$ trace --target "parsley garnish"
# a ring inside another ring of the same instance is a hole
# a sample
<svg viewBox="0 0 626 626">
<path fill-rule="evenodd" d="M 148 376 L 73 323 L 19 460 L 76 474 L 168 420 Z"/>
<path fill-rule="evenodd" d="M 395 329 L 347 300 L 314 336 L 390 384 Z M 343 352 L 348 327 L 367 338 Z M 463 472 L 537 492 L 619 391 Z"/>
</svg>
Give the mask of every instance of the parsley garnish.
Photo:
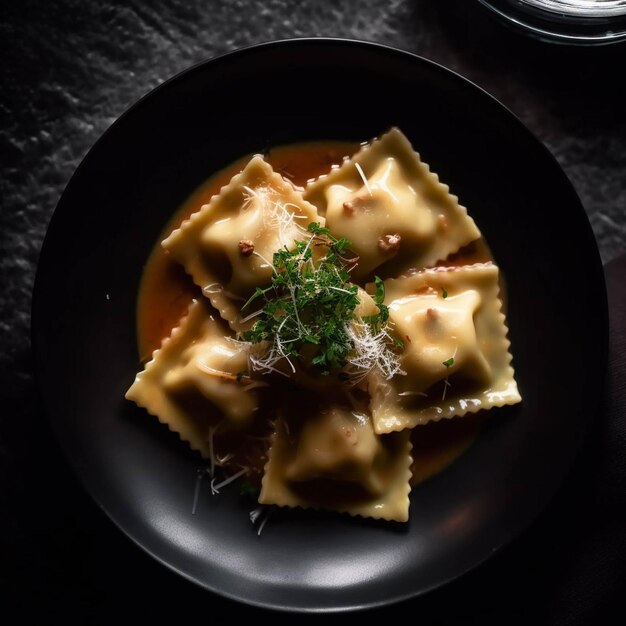
<svg viewBox="0 0 626 626">
<path fill-rule="evenodd" d="M 241 481 L 239 495 L 242 496 L 246 496 L 254 498 L 257 498 L 260 492 L 260 489 L 249 481 L 245 479 Z"/>
<path fill-rule="evenodd" d="M 371 324 L 375 332 L 377 332 L 387 323 L 389 316 L 389 311 L 387 306 L 383 304 L 385 293 L 385 288 L 383 280 L 377 276 L 374 279 L 375 293 L 373 299 L 379 310 L 378 314 L 369 316 L 365 316 L 361 319 Z"/>
<path fill-rule="evenodd" d="M 454 363 L 454 357 L 451 357 L 441 363 L 447 368 L 451 367 Z"/>
<path fill-rule="evenodd" d="M 444 288 L 442 288 L 442 295 L 443 299 L 446 299 L 448 297 L 448 293 L 446 289 Z"/>
<path fill-rule="evenodd" d="M 318 223 L 310 223 L 307 229 L 311 236 L 305 241 L 295 241 L 293 250 L 283 249 L 273 255 L 274 272 L 271 285 L 265 289 L 257 288 L 242 308 L 243 312 L 254 302 L 261 298 L 263 304 L 254 326 L 242 336 L 245 340 L 254 344 L 269 342 L 269 363 L 285 358 L 295 372 L 293 363 L 297 361 L 314 367 L 322 374 L 328 374 L 345 366 L 355 346 L 347 330 L 347 323 L 355 317 L 354 311 L 359 303 L 358 287 L 352 283 L 349 271 L 358 261 L 350 252 L 350 241 L 345 238 L 338 239 Z M 378 314 L 361 318 L 371 326 L 374 332 L 379 332 L 387 322 L 390 313 L 384 303 L 384 282 L 377 276 L 374 281 L 376 292 L 373 298 L 379 309 Z"/>
<path fill-rule="evenodd" d="M 375 275 L 374 282 L 375 292 L 373 296 L 373 299 L 379 310 L 378 314 L 371 316 L 365 316 L 361 319 L 371 324 L 373 331 L 376 333 L 381 331 L 387 323 L 389 318 L 389 308 L 384 304 L 385 292 L 385 288 L 384 281 L 379 277 Z M 404 348 L 404 342 L 400 339 L 394 336 L 390 336 L 394 344 L 401 349 Z"/>
</svg>

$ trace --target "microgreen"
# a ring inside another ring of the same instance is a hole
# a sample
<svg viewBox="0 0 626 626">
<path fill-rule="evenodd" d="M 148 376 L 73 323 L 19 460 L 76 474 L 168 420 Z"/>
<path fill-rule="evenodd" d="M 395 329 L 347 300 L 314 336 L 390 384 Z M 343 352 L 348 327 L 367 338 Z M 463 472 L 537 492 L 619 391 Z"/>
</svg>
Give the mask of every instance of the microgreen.
<svg viewBox="0 0 626 626">
<path fill-rule="evenodd" d="M 373 299 L 378 308 L 379 312 L 377 314 L 369 316 L 364 316 L 362 319 L 367 322 L 370 323 L 375 331 L 380 331 L 387 322 L 389 317 L 389 312 L 388 307 L 384 305 L 385 289 L 384 282 L 380 277 L 376 276 L 374 279 L 375 294 L 373 295 Z"/>
<path fill-rule="evenodd" d="M 245 496 L 254 498 L 258 497 L 260 491 L 258 487 L 250 482 L 248 479 L 242 479 L 240 486 L 240 496 Z"/>
<path fill-rule="evenodd" d="M 295 363 L 312 367 L 322 374 L 326 375 L 341 369 L 353 360 L 357 346 L 349 324 L 356 320 L 355 310 L 359 303 L 358 286 L 352 283 L 350 273 L 358 260 L 350 250 L 351 242 L 345 238 L 335 238 L 328 229 L 317 223 L 310 223 L 306 231 L 311 235 L 307 240 L 295 241 L 292 249 L 282 248 L 273 254 L 273 273 L 271 285 L 263 289 L 258 287 L 241 309 L 245 312 L 255 302 L 262 302 L 253 328 L 243 334 L 244 340 L 253 344 L 262 344 L 266 349 L 262 356 L 255 355 L 251 362 L 256 369 L 276 371 L 275 364 L 284 359 L 295 373 Z M 384 330 L 390 313 L 384 303 L 384 282 L 377 276 L 374 281 L 376 292 L 373 298 L 378 308 L 378 314 L 363 317 L 362 321 L 370 325 L 373 336 L 382 333 L 392 344 L 393 338 Z"/>
</svg>

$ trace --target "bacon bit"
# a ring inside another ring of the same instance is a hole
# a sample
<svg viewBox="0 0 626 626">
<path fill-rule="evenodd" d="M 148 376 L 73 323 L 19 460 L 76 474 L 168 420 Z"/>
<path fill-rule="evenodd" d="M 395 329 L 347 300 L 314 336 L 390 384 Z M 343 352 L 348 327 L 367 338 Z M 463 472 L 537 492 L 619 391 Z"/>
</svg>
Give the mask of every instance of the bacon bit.
<svg viewBox="0 0 626 626">
<path fill-rule="evenodd" d="M 344 427 L 344 433 L 346 437 L 346 438 L 352 445 L 356 445 L 357 444 L 356 433 L 354 429 L 346 427 L 345 429 Z"/>
<path fill-rule="evenodd" d="M 400 234 L 391 234 L 385 235 L 379 239 L 378 246 L 383 252 L 390 254 L 396 254 L 400 246 L 401 238 Z"/>
<path fill-rule="evenodd" d="M 254 251 L 255 247 L 251 240 L 241 240 L 238 245 L 240 252 L 242 256 L 247 257 L 251 256 Z"/>
<path fill-rule="evenodd" d="M 428 308 L 426 312 L 427 317 L 431 320 L 436 320 L 438 317 L 438 312 L 436 309 L 432 308 Z"/>
<path fill-rule="evenodd" d="M 442 214 L 439 214 L 437 219 L 438 223 L 439 230 L 443 232 L 447 232 L 449 225 L 446 216 Z"/>
<path fill-rule="evenodd" d="M 343 202 L 343 208 L 346 213 L 350 215 L 354 214 L 355 211 L 360 208 L 367 203 L 367 198 L 360 195 L 356 195 L 350 200 Z"/>
</svg>

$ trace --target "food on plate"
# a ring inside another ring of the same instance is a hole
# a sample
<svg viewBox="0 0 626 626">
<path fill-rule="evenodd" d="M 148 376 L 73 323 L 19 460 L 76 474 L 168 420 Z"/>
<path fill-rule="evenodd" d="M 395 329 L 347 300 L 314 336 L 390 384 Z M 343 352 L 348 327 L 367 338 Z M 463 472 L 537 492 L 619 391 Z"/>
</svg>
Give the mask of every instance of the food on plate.
<svg viewBox="0 0 626 626">
<path fill-rule="evenodd" d="M 257 497 L 259 504 L 320 509 L 401 522 L 408 521 L 410 487 L 447 466 L 472 443 L 483 419 L 477 411 L 521 402 L 514 376 L 501 297 L 501 276 L 473 219 L 418 155 L 396 127 L 365 146 L 333 142 L 282 147 L 238 162 L 199 189 L 176 217 L 147 265 L 139 298 L 138 325 L 141 354 L 154 351 L 125 396 L 154 415 L 208 460 L 213 493 L 242 477 L 242 490 Z"/>
<path fill-rule="evenodd" d="M 410 483 L 411 447 L 408 430 L 384 436 L 376 435 L 366 408 L 362 412 L 354 408 L 332 404 L 312 405 L 303 410 L 292 410 L 295 415 L 283 415 L 277 420 L 259 499 L 260 504 L 273 504 L 290 507 L 321 508 L 381 519 L 404 521 L 408 520 Z"/>
<path fill-rule="evenodd" d="M 247 369 L 248 355 L 242 346 L 230 341 L 226 324 L 211 311 L 209 305 L 202 301 L 196 301 L 189 308 L 188 314 L 164 341 L 162 347 L 155 352 L 143 371 L 138 374 L 126 397 L 147 410 L 206 457 L 210 456 L 210 431 L 224 420 L 239 425 L 247 423 L 258 408 L 258 399 L 253 390 L 261 384 L 241 375 Z"/>
<path fill-rule="evenodd" d="M 374 270 L 384 276 L 398 275 L 406 270 L 425 267 L 445 258 L 480 236 L 480 232 L 464 207 L 459 204 L 458 200 L 413 150 L 408 140 L 396 127 L 366 146 L 340 166 L 307 186 L 304 198 L 316 205 L 326 220 L 326 225 L 336 237 L 350 238 L 352 250 L 360 257 L 355 273 L 356 277 L 364 277 Z"/>
<path fill-rule="evenodd" d="M 237 304 L 240 298 L 247 299 L 255 288 L 269 284 L 272 274 L 272 255 L 279 249 L 292 248 L 295 240 L 305 231 L 308 224 L 319 220 L 316 208 L 304 200 L 301 195 L 260 156 L 254 156 L 238 175 L 205 205 L 165 239 L 162 245 L 185 269 L 219 313 L 236 330 L 242 330 L 241 307 Z"/>
<path fill-rule="evenodd" d="M 411 275 L 385 281 L 386 300 L 393 329 L 404 342 L 400 363 L 406 375 L 387 379 L 375 372 L 369 388 L 375 432 L 382 433 L 422 425 L 434 420 L 464 415 L 469 412 L 520 402 L 520 398 L 514 378 L 504 317 L 498 295 L 498 268 L 493 264 L 478 264 L 463 267 L 426 269 Z"/>
</svg>

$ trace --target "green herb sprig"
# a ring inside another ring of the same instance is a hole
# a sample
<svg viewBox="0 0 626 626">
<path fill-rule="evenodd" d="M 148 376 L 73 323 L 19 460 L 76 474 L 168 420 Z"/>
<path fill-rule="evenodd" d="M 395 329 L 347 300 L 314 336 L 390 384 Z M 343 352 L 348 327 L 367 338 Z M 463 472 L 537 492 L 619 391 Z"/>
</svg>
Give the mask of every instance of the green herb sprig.
<svg viewBox="0 0 626 626">
<path fill-rule="evenodd" d="M 294 241 L 294 248 L 279 250 L 273 256 L 274 271 L 271 285 L 265 289 L 257 288 L 241 310 L 246 312 L 252 303 L 262 299 L 262 307 L 253 328 L 243 334 L 244 340 L 253 343 L 270 342 L 276 353 L 290 362 L 301 362 L 305 351 L 307 364 L 314 366 L 321 374 L 328 374 L 345 366 L 354 346 L 346 330 L 346 323 L 355 317 L 354 311 L 359 303 L 358 287 L 352 283 L 349 271 L 358 260 L 350 251 L 351 242 L 345 238 L 338 239 L 318 223 L 310 223 L 307 229 L 310 236 L 306 241 Z M 379 310 L 378 314 L 362 318 L 376 329 L 381 329 L 387 322 L 390 313 L 384 303 L 384 285 L 382 279 L 375 277 L 376 293 L 374 298 Z"/>
</svg>

